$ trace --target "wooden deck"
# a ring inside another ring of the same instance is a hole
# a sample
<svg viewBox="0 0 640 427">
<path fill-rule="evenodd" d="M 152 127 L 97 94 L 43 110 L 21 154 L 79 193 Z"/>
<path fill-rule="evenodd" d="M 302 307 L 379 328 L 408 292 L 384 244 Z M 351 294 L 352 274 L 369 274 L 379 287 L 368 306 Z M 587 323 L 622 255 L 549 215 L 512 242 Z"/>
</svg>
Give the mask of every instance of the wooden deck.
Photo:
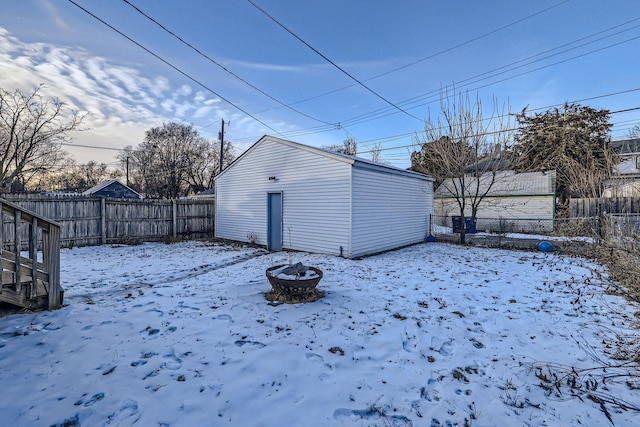
<svg viewBox="0 0 640 427">
<path fill-rule="evenodd" d="M 1 272 L 0 301 L 30 309 L 52 309 L 59 308 L 63 301 L 63 290 L 60 283 L 60 226 L 54 222 L 0 198 L 0 232 Z"/>
</svg>

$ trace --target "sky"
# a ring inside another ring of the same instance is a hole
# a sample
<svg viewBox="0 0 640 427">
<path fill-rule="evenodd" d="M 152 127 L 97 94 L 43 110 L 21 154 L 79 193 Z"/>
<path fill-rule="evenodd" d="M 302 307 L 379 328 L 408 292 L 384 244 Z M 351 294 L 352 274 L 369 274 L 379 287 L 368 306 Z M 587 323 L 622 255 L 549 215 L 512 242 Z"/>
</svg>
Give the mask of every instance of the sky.
<svg viewBox="0 0 640 427">
<path fill-rule="evenodd" d="M 295 260 L 324 271 L 318 287 L 326 296 L 312 303 L 270 305 L 264 295 L 270 288 L 264 273 L 268 267 L 286 263 L 290 254 L 234 245 L 190 241 L 172 244 L 150 243 L 135 246 L 109 245 L 61 250 L 61 281 L 65 290 L 65 304 L 60 310 L 14 314 L 0 319 L 0 382 L 5 396 L 0 402 L 3 425 L 17 426 L 301 426 L 536 426 L 559 427 L 582 425 L 630 427 L 640 425 L 640 400 L 637 364 L 625 361 L 638 351 L 637 304 L 609 292 L 616 289 L 601 267 L 585 259 L 549 253 L 514 251 L 427 243 L 354 261 L 332 256 L 295 253 Z"/>
<path fill-rule="evenodd" d="M 484 115 L 506 117 L 527 107 L 531 114 L 571 102 L 611 111 L 612 139 L 624 139 L 629 129 L 640 121 L 640 54 L 640 3 L 636 0 L 541 0 L 534 2 L 503 0 L 488 1 L 406 0 L 401 2 L 340 0 L 309 1 L 285 0 L 192 0 L 181 2 L 165 0 L 37 0 L 3 1 L 0 17 L 0 88 L 28 92 L 42 83 L 42 94 L 66 101 L 71 108 L 88 113 L 81 132 L 74 132 L 74 145 L 65 147 L 81 164 L 91 160 L 115 165 L 114 155 L 125 146 L 136 146 L 143 140 L 145 131 L 172 120 L 192 124 L 203 136 L 216 141 L 224 119 L 226 140 L 234 143 L 237 155 L 266 134 L 318 147 L 341 144 L 347 137 L 356 139 L 361 156 L 367 158 L 373 148 L 382 148 L 380 160 L 399 167 L 408 167 L 425 122 L 439 117 L 441 91 L 466 92 L 481 102 Z"/>
</svg>

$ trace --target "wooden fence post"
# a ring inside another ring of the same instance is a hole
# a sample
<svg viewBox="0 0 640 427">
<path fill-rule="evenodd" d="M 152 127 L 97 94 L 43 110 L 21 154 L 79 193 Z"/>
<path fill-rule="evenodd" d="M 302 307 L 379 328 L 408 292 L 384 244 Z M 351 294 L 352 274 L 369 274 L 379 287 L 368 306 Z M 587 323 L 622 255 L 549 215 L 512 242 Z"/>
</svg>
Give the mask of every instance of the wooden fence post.
<svg viewBox="0 0 640 427">
<path fill-rule="evenodd" d="M 106 217 L 106 198 L 102 197 L 101 200 L 101 211 L 100 209 L 101 217 L 101 244 L 104 245 L 107 243 Z"/>
<path fill-rule="evenodd" d="M 177 203 L 176 199 L 171 199 L 172 205 L 172 236 L 174 240 L 177 239 L 177 222 L 178 224 L 177 217 Z"/>
<path fill-rule="evenodd" d="M 48 250 L 46 254 L 43 251 L 43 259 L 48 267 L 49 281 L 48 308 L 51 309 L 58 308 L 62 303 L 62 290 L 60 282 L 60 229 L 56 226 L 50 226 L 47 234 L 48 239 L 47 246 Z"/>
</svg>

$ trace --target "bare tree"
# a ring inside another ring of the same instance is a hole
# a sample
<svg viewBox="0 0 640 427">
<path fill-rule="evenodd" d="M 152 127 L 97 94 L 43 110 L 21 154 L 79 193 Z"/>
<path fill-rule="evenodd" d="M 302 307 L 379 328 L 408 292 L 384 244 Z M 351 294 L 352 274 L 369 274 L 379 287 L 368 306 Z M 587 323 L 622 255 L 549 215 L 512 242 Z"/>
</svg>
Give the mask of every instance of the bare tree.
<svg viewBox="0 0 640 427">
<path fill-rule="evenodd" d="M 429 118 L 425 124 L 425 133 L 417 138 L 422 147 L 421 151 L 411 153 L 412 170 L 432 175 L 438 185 L 437 194 L 454 199 L 462 221 L 460 235 L 460 243 L 466 243 L 466 234 L 475 222 L 480 204 L 490 192 L 498 177 L 498 171 L 502 169 L 506 149 L 511 138 L 510 115 L 499 111 L 497 102 L 494 98 L 492 114 L 488 117 L 484 116 L 481 102 L 477 97 L 473 103 L 468 93 L 454 93 L 450 95 L 446 90 L 440 93 L 440 115 L 436 122 Z M 470 216 L 471 220 L 468 226 L 464 220 L 465 216 Z"/>
<path fill-rule="evenodd" d="M 213 178 L 219 169 L 219 143 L 212 143 L 203 137 L 190 125 L 180 123 L 170 122 L 147 131 L 143 142 L 137 148 L 127 147 L 117 156 L 124 166 L 128 165 L 129 184 L 135 189 L 151 197 L 175 198 L 206 189 L 211 187 Z M 234 149 L 232 144 L 227 142 L 225 146 L 224 163 L 229 164 L 234 158 Z"/>
<path fill-rule="evenodd" d="M 44 172 L 55 170 L 68 155 L 61 149 L 61 144 L 70 140 L 69 133 L 79 127 L 85 115 L 69 109 L 66 104 L 56 99 L 45 99 L 39 92 L 43 86 L 39 86 L 29 93 L 25 93 L 19 90 L 10 93 L 0 87 L 0 188 L 7 189 L 16 184 L 25 188 L 31 179 Z"/>
<path fill-rule="evenodd" d="M 349 155 L 356 156 L 357 154 L 357 142 L 354 137 L 349 137 L 344 140 L 342 145 L 335 145 L 323 146 L 322 148 L 326 150 L 333 151 Z"/>
<path fill-rule="evenodd" d="M 382 153 L 381 143 L 377 143 L 375 144 L 374 144 L 370 151 L 371 153 L 371 160 L 375 162 L 379 162 L 381 159 L 381 151 Z"/>
<path fill-rule="evenodd" d="M 629 139 L 635 139 L 640 138 L 640 124 L 635 124 L 632 128 L 627 131 L 627 135 Z"/>
<path fill-rule="evenodd" d="M 123 176 L 120 170 L 109 168 L 107 164 L 90 161 L 85 164 L 77 164 L 72 160 L 67 162 L 63 170 L 59 172 L 47 174 L 40 184 L 39 189 L 51 191 L 78 192 L 84 191 L 102 182 L 113 179 L 119 179 Z"/>
</svg>

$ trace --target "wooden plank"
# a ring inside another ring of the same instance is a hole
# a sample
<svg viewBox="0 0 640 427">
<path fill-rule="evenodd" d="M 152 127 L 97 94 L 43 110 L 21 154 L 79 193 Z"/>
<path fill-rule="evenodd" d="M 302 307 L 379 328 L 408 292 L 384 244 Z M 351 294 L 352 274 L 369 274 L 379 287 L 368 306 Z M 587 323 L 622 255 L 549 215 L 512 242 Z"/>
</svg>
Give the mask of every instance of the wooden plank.
<svg viewBox="0 0 640 427">
<path fill-rule="evenodd" d="M 4 247 L 4 212 L 2 200 L 0 198 L 0 253 Z"/>
<path fill-rule="evenodd" d="M 101 211 L 100 220 L 101 238 L 101 242 L 103 245 L 106 244 L 107 240 L 106 217 L 106 199 L 101 197 L 100 213 Z"/>
<path fill-rule="evenodd" d="M 29 262 L 23 262 L 20 266 L 20 279 L 22 282 L 30 280 L 32 273 L 32 268 L 30 260 Z M 3 258 L 1 262 L 2 266 L 5 270 L 14 274 L 16 271 L 16 266 L 15 261 L 8 259 Z M 37 272 L 37 279 L 44 281 L 49 281 L 49 275 L 47 271 L 43 269 L 39 269 Z M 26 258 L 22 258 L 23 260 Z"/>
<path fill-rule="evenodd" d="M 62 300 L 63 291 L 60 282 L 60 229 L 57 227 L 51 227 L 46 235 L 47 235 L 46 244 L 47 252 L 45 253 L 43 247 L 43 258 L 45 255 L 48 259 L 46 263 L 49 274 L 48 293 L 48 309 L 54 309 L 60 307 Z"/>
<path fill-rule="evenodd" d="M 177 204 L 175 199 L 171 199 L 172 205 L 172 238 L 175 239 L 177 238 L 177 232 L 178 234 L 177 227 L 178 222 L 177 219 Z"/>
<path fill-rule="evenodd" d="M 25 218 L 26 220 L 31 221 L 32 217 L 35 217 L 44 221 L 43 223 L 43 227 L 48 227 L 48 224 L 51 223 L 57 226 L 60 226 L 53 221 L 52 221 L 34 212 L 27 209 L 21 207 L 5 199 L 2 199 L 2 209 L 3 211 L 12 215 L 17 211 L 21 212 L 21 216 Z"/>
<path fill-rule="evenodd" d="M 34 216 L 30 225 L 29 226 L 29 257 L 31 260 L 31 279 L 32 277 L 31 286 L 29 291 L 30 298 L 35 298 L 37 295 L 37 279 L 38 275 L 37 262 L 37 247 L 38 225 L 38 219 Z"/>
<path fill-rule="evenodd" d="M 47 307 L 47 298 L 46 294 L 40 295 L 36 299 L 32 299 L 26 298 L 25 293 L 20 290 L 16 291 L 11 289 L 3 289 L 0 295 L 0 300 L 17 306 L 26 308 L 31 309 L 41 309 Z"/>
<path fill-rule="evenodd" d="M 15 232 L 14 241 L 14 259 L 15 263 L 14 270 L 16 283 L 21 283 L 21 270 L 19 267 L 21 264 L 21 259 L 20 255 L 21 247 L 21 238 L 20 234 L 21 222 L 21 211 L 17 209 L 14 213 L 14 228 Z M 16 286 L 17 289 L 20 286 Z"/>
</svg>

